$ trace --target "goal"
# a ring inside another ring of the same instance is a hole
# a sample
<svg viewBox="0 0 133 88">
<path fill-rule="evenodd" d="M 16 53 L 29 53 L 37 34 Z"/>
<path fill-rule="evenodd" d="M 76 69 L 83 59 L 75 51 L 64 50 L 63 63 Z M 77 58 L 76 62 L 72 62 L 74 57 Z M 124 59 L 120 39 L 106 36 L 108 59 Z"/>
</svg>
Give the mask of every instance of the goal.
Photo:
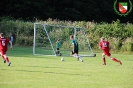
<svg viewBox="0 0 133 88">
<path fill-rule="evenodd" d="M 58 56 L 57 51 L 57 46 L 56 48 L 58 38 L 60 41 L 60 52 L 62 56 L 70 56 L 71 50 L 70 45 L 71 47 L 70 39 L 70 35 L 73 35 L 76 40 L 78 41 L 79 49 L 79 55 L 84 56 L 95 56 L 95 54 L 94 54 L 92 49 L 88 38 L 86 34 L 85 35 L 85 31 L 84 28 L 69 26 L 53 25 L 49 25 L 38 23 L 34 23 L 34 33 L 33 50 L 33 54 L 36 55 L 41 55 L 54 56 Z"/>
</svg>

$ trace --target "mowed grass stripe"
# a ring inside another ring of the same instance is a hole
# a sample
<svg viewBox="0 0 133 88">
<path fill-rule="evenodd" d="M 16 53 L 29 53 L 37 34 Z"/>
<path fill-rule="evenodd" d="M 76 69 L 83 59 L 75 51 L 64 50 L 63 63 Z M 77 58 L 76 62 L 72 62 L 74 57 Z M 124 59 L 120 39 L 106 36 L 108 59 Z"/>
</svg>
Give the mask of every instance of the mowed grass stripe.
<svg viewBox="0 0 133 88">
<path fill-rule="evenodd" d="M 47 56 L 36 56 L 32 55 L 31 49 L 25 48 L 14 48 L 14 50 L 12 51 L 8 51 L 7 55 L 9 55 L 9 58 L 12 63 L 10 67 L 7 66 L 7 62 L 6 64 L 3 63 L 1 58 L 0 69 L 0 87 L 3 88 L 38 88 L 36 87 L 43 88 L 131 88 L 133 87 L 132 82 L 133 84 L 133 62 L 132 55 L 117 54 L 113 54 L 111 55 L 119 59 L 123 62 L 123 65 L 119 65 L 118 63 L 114 62 L 108 58 L 106 58 L 107 62 L 107 65 L 105 66 L 102 65 L 101 53 L 97 53 L 97 57 L 83 57 L 84 61 L 84 62 L 79 61 L 78 62 L 76 58 L 70 57 L 64 57 L 66 61 L 60 61 L 61 57 Z M 15 52 L 16 50 L 17 54 L 16 56 Z"/>
</svg>

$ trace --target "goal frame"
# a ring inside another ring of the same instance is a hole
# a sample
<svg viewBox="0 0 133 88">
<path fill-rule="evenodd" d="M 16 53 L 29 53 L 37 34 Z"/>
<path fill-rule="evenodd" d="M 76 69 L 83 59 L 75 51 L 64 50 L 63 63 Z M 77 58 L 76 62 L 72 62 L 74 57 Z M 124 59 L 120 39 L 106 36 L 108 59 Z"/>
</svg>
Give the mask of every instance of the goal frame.
<svg viewBox="0 0 133 88">
<path fill-rule="evenodd" d="M 60 28 L 60 27 L 65 28 L 73 28 L 74 30 L 74 36 L 73 34 L 74 38 L 75 39 L 76 39 L 76 35 L 77 29 L 81 29 L 85 37 L 88 44 L 88 48 L 90 49 L 91 53 L 90 55 L 81 55 L 79 56 L 88 57 L 95 57 L 96 56 L 93 51 L 88 38 L 87 37 L 86 32 L 85 34 L 85 29 L 81 27 L 67 26 L 56 25 L 52 25 L 48 24 L 49 25 L 45 24 L 39 23 L 34 23 L 34 33 L 33 46 L 33 55 L 41 55 L 43 54 L 36 54 L 36 26 L 38 25 L 42 25 L 43 27 L 44 32 L 45 31 L 49 41 L 54 54 L 54 55 L 42 55 L 44 56 L 57 56 L 56 52 L 54 48 L 49 35 L 47 31 L 46 26 L 56 26 Z"/>
</svg>

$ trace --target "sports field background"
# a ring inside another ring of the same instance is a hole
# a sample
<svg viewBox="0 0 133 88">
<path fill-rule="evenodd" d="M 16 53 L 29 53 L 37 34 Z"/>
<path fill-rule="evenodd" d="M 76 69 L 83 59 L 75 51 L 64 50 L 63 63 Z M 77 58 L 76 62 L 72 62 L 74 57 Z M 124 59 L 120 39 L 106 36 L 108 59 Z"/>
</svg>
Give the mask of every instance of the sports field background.
<svg viewBox="0 0 133 88">
<path fill-rule="evenodd" d="M 133 57 L 130 53 L 130 55 L 126 54 L 112 54 L 112 56 L 117 58 L 121 60 L 123 64 L 124 65 L 119 65 L 118 63 L 114 62 L 108 58 L 106 59 L 107 61 L 107 65 L 105 66 L 102 65 L 101 53 L 97 53 L 97 57 L 84 57 L 83 56 L 84 62 L 78 61 L 74 58 L 72 57 L 64 57 L 66 61 L 63 61 L 59 60 L 64 56 L 59 57 L 51 56 L 36 56 L 32 55 L 32 46 L 31 48 L 27 47 L 13 47 L 15 48 L 11 51 L 10 49 L 7 53 L 11 62 L 12 62 L 11 67 L 7 66 L 7 64 L 3 63 L 2 59 L 1 58 L 0 65 L 0 88 L 133 88 Z"/>
</svg>

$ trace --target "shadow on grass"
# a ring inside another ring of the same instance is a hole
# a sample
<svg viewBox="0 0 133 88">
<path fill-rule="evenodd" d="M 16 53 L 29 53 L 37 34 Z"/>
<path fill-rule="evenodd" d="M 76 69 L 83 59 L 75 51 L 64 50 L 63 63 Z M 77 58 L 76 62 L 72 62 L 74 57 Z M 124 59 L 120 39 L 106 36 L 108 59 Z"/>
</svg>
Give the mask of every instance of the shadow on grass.
<svg viewBox="0 0 133 88">
<path fill-rule="evenodd" d="M 67 68 L 57 67 L 49 67 L 35 66 L 25 66 L 29 68 L 31 67 L 32 69 L 32 67 L 43 68 L 60 68 L 64 70 L 62 72 L 54 71 L 43 71 L 29 70 L 23 70 L 13 69 L 15 70 L 12 69 L 11 71 L 17 71 L 21 73 L 21 72 L 34 73 L 38 73 L 51 74 L 57 74 L 58 76 L 58 74 L 62 75 L 60 74 L 65 75 L 69 75 L 73 76 L 71 75 L 82 76 L 90 76 L 92 75 L 87 75 L 75 73 L 71 74 L 73 73 L 67 73 L 67 70 L 65 73 L 65 69 Z M 9 69 L 0 69 L 1 70 L 8 70 L 9 72 Z"/>
<path fill-rule="evenodd" d="M 60 74 L 69 75 L 73 75 L 86 76 L 91 76 L 89 75 L 77 74 L 66 73 L 64 72 L 65 73 L 61 72 L 63 73 L 57 72 L 52 71 L 54 72 L 51 71 L 44 72 L 42 71 L 35 71 L 31 70 L 33 71 L 29 70 L 15 70 L 15 71 L 28 72 L 28 73 L 31 72 L 33 73 L 38 72 L 46 74 L 58 74 L 62 75 Z"/>
</svg>

